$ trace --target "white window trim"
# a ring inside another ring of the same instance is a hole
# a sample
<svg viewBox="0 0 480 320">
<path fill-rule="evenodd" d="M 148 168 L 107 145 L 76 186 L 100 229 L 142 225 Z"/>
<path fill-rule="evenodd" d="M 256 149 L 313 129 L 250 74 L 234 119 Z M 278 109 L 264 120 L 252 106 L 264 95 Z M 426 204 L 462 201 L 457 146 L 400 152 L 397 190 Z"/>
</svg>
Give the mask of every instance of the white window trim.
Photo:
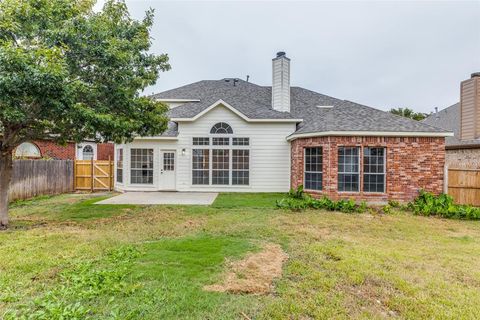
<svg viewBox="0 0 480 320">
<path fill-rule="evenodd" d="M 382 173 L 365 173 L 364 167 L 362 170 L 362 189 L 363 193 L 370 194 L 375 194 L 379 195 L 387 193 L 386 189 L 387 189 L 386 181 L 386 177 L 387 157 L 387 147 L 383 146 L 366 146 L 362 148 L 362 157 L 364 162 L 364 149 L 367 148 L 383 148 L 384 150 L 383 160 L 384 162 L 383 169 L 383 177 L 384 175 L 383 181 L 384 185 L 384 189 L 382 192 L 372 191 L 364 191 L 364 184 L 365 174 L 370 175 L 378 175 L 382 174 Z"/>
<path fill-rule="evenodd" d="M 362 179 L 361 171 L 362 173 L 361 166 L 361 158 L 363 157 L 362 148 L 361 146 L 355 146 L 341 145 L 343 146 L 338 146 L 337 151 L 337 192 L 340 193 L 349 194 L 356 193 L 354 194 L 360 193 L 363 188 L 362 187 L 362 182 L 361 177 Z M 359 150 L 358 155 L 358 172 L 339 172 L 338 170 L 339 158 L 338 152 L 340 148 L 356 148 Z M 358 174 L 359 179 L 358 180 L 358 189 L 355 191 L 346 191 L 344 190 L 340 191 L 339 189 L 339 185 L 338 181 L 340 173 L 341 174 Z"/>
<path fill-rule="evenodd" d="M 115 149 L 115 159 L 114 164 L 115 164 L 114 168 L 115 176 L 115 183 L 122 186 L 125 185 L 125 155 L 126 153 L 124 148 L 122 147 L 120 147 Z M 119 151 L 122 150 L 122 182 L 118 182 L 118 158 L 118 151 Z"/>
<path fill-rule="evenodd" d="M 224 134 L 214 134 L 208 133 L 208 134 L 192 136 L 190 140 L 190 148 L 191 152 L 190 163 L 190 187 L 195 188 L 209 188 L 214 187 L 237 188 L 244 188 L 246 189 L 251 188 L 251 164 L 252 152 L 251 146 L 252 140 L 250 136 L 246 135 Z M 193 184 L 193 167 L 192 163 L 193 159 L 193 149 L 205 149 L 209 150 L 209 184 Z M 248 162 L 249 170 L 249 185 L 244 185 L 232 184 L 233 162 L 233 150 L 249 150 L 249 157 Z M 213 149 L 222 149 L 229 150 L 229 184 L 213 184 Z M 213 145 L 213 137 L 224 138 L 229 138 L 229 145 Z M 205 138 L 209 136 L 209 145 L 193 145 L 193 138 Z M 249 145 L 233 145 L 233 138 L 249 138 Z"/>
<path fill-rule="evenodd" d="M 303 185 L 305 189 L 306 190 L 316 192 L 323 192 L 323 184 L 324 180 L 323 173 L 323 159 L 324 161 L 323 154 L 323 146 L 310 146 L 308 147 L 304 147 L 304 156 L 303 161 L 304 159 Z M 321 164 L 322 171 L 307 171 L 306 169 L 306 149 L 309 148 L 321 148 L 322 152 L 322 166 Z M 320 190 L 316 189 L 310 189 L 306 188 L 306 174 L 307 172 L 310 173 L 321 173 L 322 175 L 322 183 L 321 188 Z"/>
<path fill-rule="evenodd" d="M 156 182 L 155 175 L 156 177 L 155 160 L 155 155 L 156 151 L 154 147 L 140 146 L 135 146 L 130 148 L 128 153 L 129 155 L 129 185 L 134 186 L 140 186 L 152 188 L 156 187 Z M 131 156 L 133 148 L 134 149 L 145 149 L 149 150 L 149 149 L 153 150 L 152 157 L 152 183 L 133 183 L 131 177 L 132 179 L 132 170 L 143 170 L 136 168 L 132 168 L 132 161 Z"/>
</svg>

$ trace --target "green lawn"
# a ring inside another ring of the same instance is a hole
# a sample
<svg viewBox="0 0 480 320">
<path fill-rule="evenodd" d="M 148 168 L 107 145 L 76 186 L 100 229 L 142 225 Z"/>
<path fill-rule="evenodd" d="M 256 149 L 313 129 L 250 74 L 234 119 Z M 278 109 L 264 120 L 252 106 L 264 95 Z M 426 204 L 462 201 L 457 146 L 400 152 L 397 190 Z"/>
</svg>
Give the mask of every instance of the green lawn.
<svg viewBox="0 0 480 320">
<path fill-rule="evenodd" d="M 220 195 L 212 206 L 119 206 L 94 204 L 107 196 L 85 195 L 65 195 L 18 202 L 11 205 L 12 227 L 0 233 L 0 245 L 3 253 L 0 262 L 0 319 L 245 319 L 245 315 L 253 319 L 366 319 L 374 318 L 437 319 L 480 319 L 480 222 L 419 217 L 397 212 L 390 215 L 350 214 L 309 210 L 296 213 L 275 209 L 275 201 L 284 195 L 278 194 L 225 194 Z M 289 255 L 281 279 L 276 280 L 274 293 L 264 296 L 203 291 L 203 287 L 221 280 L 228 260 L 240 259 L 249 253 L 256 252 L 267 242 L 280 244 Z"/>
</svg>

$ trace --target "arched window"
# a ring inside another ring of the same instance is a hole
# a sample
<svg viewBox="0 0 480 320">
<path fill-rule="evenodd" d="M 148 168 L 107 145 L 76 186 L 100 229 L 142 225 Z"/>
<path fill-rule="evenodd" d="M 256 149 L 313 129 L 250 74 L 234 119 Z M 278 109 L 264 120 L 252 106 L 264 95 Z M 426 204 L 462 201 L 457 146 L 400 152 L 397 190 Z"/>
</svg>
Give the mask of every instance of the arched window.
<svg viewBox="0 0 480 320">
<path fill-rule="evenodd" d="M 24 142 L 17 147 L 15 151 L 15 157 L 19 157 L 20 158 L 24 157 L 31 158 L 39 158 L 41 157 L 41 153 L 39 149 L 35 144 L 28 142 Z"/>
<path fill-rule="evenodd" d="M 92 160 L 94 157 L 94 151 L 92 146 L 91 145 L 87 145 L 83 148 L 82 153 L 83 160 Z"/>
<path fill-rule="evenodd" d="M 211 134 L 233 134 L 233 130 L 232 130 L 231 126 L 226 123 L 222 122 L 219 122 L 212 127 L 210 131 Z"/>
</svg>

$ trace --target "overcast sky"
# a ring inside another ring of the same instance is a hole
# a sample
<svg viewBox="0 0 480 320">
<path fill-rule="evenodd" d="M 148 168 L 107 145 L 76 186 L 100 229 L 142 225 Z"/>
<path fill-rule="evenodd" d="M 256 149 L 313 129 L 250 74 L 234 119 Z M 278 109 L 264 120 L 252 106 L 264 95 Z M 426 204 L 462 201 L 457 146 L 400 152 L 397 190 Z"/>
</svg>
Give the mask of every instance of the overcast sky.
<svg viewBox="0 0 480 320">
<path fill-rule="evenodd" d="M 353 101 L 386 110 L 395 107 L 411 107 L 418 111 L 429 112 L 436 106 L 441 109 L 459 101 L 459 86 L 461 81 L 469 78 L 471 73 L 480 71 L 480 1 L 424 2 L 258 2 L 248 1 L 240 2 L 130 1 L 126 1 L 133 17 L 141 18 L 149 7 L 155 8 L 155 22 L 152 32 L 153 42 L 152 51 L 156 53 L 169 53 L 172 70 L 162 74 L 155 86 L 147 89 L 145 93 L 159 92 L 204 79 L 220 79 L 226 77 L 244 78 L 250 74 L 250 81 L 260 85 L 271 85 L 271 60 L 277 51 L 285 51 L 291 60 L 291 84 L 336 97 Z"/>
</svg>

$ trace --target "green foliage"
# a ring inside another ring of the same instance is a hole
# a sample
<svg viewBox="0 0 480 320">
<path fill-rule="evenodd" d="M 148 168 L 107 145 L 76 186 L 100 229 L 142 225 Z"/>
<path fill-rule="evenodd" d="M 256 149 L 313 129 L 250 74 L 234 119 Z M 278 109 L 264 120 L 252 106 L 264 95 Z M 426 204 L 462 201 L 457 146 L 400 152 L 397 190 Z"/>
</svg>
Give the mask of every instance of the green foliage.
<svg viewBox="0 0 480 320">
<path fill-rule="evenodd" d="M 110 252 L 101 266 L 92 261 L 81 262 L 66 269 L 60 273 L 60 284 L 54 289 L 47 292 L 42 296 L 34 300 L 29 304 L 24 306 L 18 310 L 8 310 L 4 315 L 4 319 L 37 319 L 41 320 L 82 319 L 89 318 L 91 311 L 86 301 L 92 301 L 96 298 L 101 296 L 118 294 L 129 295 L 135 291 L 136 287 L 129 284 L 127 277 L 131 272 L 132 264 L 135 258 L 139 256 L 138 250 L 131 246 L 125 246 Z"/>
<path fill-rule="evenodd" d="M 392 206 L 389 204 L 386 205 L 382 207 L 382 211 L 386 214 L 390 214 L 392 211 Z"/>
<path fill-rule="evenodd" d="M 71 140 L 79 141 L 85 138 L 93 138 L 114 141 L 130 140 L 136 135 L 154 135 L 165 131 L 168 119 L 165 114 L 167 107 L 163 104 L 140 96 L 140 92 L 146 87 L 155 83 L 160 73 L 170 69 L 167 55 L 153 55 L 148 52 L 151 45 L 150 31 L 153 23 L 153 11 L 149 9 L 141 22 L 131 18 L 124 1 L 107 0 L 101 12 L 92 11 L 94 1 L 86 0 L 2 0 L 0 4 L 0 127 L 3 131 L 1 149 L 9 152 L 22 141 L 50 137 L 62 143 Z"/>
<path fill-rule="evenodd" d="M 455 204 L 451 196 L 443 194 L 436 196 L 432 193 L 421 190 L 418 197 L 408 205 L 410 210 L 414 211 L 414 214 L 428 216 L 435 215 L 446 218 L 461 219 L 476 220 L 480 219 L 480 208 L 464 205 Z"/>
<path fill-rule="evenodd" d="M 304 194 L 303 186 L 299 186 L 296 190 L 293 189 L 289 191 L 288 197 L 278 200 L 276 202 L 278 208 L 287 209 L 298 211 L 309 208 L 318 209 L 323 209 L 331 211 L 340 211 L 346 213 L 355 213 L 353 212 L 364 213 L 367 209 L 367 205 L 365 201 L 358 204 L 353 200 L 344 200 L 334 201 L 325 196 L 319 199 L 316 199 L 305 193 Z"/>
<path fill-rule="evenodd" d="M 291 188 L 288 194 L 291 198 L 298 199 L 303 199 L 304 197 L 304 189 L 303 185 L 301 185 L 296 188 L 298 189 Z"/>
<path fill-rule="evenodd" d="M 416 112 L 409 108 L 396 108 L 398 109 L 392 108 L 389 112 L 393 114 L 397 115 L 411 119 L 418 121 L 420 121 L 424 119 L 428 116 L 428 114 L 419 112 Z"/>
<path fill-rule="evenodd" d="M 399 208 L 401 206 L 399 202 L 394 200 L 389 200 L 388 203 L 389 206 L 393 208 Z"/>
</svg>

